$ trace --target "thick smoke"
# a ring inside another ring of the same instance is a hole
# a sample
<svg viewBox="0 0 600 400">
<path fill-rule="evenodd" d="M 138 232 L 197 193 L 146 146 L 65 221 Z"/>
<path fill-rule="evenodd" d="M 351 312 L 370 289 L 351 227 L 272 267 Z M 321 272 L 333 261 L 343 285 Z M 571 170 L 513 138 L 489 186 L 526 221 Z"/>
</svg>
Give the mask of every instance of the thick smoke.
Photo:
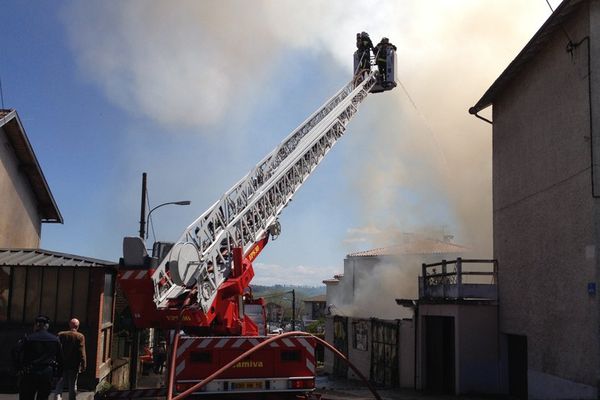
<svg viewBox="0 0 600 400">
<path fill-rule="evenodd" d="M 412 314 L 409 310 L 403 309 L 396 304 L 395 299 L 400 298 L 415 299 L 418 294 L 418 283 L 417 278 L 421 265 L 418 259 L 412 257 L 404 259 L 402 264 L 392 260 L 383 261 L 377 264 L 369 276 L 358 276 L 360 283 L 354 290 L 353 298 L 347 299 L 340 292 L 331 299 L 330 312 L 335 315 L 348 316 L 360 318 L 368 318 L 372 317 L 384 319 L 410 318 Z"/>
<path fill-rule="evenodd" d="M 351 145 L 353 162 L 345 168 L 359 198 L 360 209 L 357 224 L 385 232 L 413 230 L 426 225 L 449 225 L 460 241 L 476 248 L 483 257 L 491 254 L 491 128 L 468 114 L 467 109 L 474 104 L 550 13 L 545 2 L 501 1 L 351 1 L 233 0 L 217 2 L 207 1 L 137 1 L 122 2 L 73 2 L 64 13 L 64 19 L 83 75 L 94 82 L 116 105 L 131 113 L 170 127 L 186 127 L 198 132 L 212 131 L 203 127 L 227 120 L 244 120 L 261 101 L 285 94 L 277 92 L 277 78 L 295 54 L 312 55 L 322 61 L 323 69 L 331 61 L 350 72 L 355 32 L 368 31 L 375 41 L 386 35 L 398 48 L 398 74 L 402 85 L 391 93 L 370 98 L 361 113 L 362 125 L 370 134 L 358 136 Z M 367 234 L 368 240 L 358 237 L 348 239 L 377 246 Z"/>
</svg>

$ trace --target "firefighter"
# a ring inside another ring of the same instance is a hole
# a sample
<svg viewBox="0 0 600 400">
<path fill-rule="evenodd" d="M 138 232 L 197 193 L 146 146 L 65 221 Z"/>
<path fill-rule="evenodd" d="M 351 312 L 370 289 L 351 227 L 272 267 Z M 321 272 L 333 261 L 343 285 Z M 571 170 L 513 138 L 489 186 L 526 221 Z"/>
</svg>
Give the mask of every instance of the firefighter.
<svg viewBox="0 0 600 400">
<path fill-rule="evenodd" d="M 357 33 L 357 44 L 358 54 L 360 61 L 359 65 L 361 70 L 370 69 L 370 52 L 373 48 L 373 44 L 367 32 L 363 32 L 361 33 Z"/>
<path fill-rule="evenodd" d="M 386 82 L 387 78 L 386 75 L 387 61 L 388 49 L 391 48 L 395 51 L 397 47 L 390 43 L 388 38 L 383 37 L 374 49 L 374 52 L 376 56 L 376 63 L 378 67 L 380 78 L 382 82 Z"/>
<path fill-rule="evenodd" d="M 34 332 L 26 336 L 20 340 L 15 351 L 15 361 L 21 377 L 19 400 L 47 399 L 52 389 L 52 381 L 53 377 L 58 377 L 62 372 L 62 351 L 61 344 L 58 337 L 48 332 L 50 321 L 48 317 L 41 315 L 35 318 L 34 328 Z"/>
</svg>

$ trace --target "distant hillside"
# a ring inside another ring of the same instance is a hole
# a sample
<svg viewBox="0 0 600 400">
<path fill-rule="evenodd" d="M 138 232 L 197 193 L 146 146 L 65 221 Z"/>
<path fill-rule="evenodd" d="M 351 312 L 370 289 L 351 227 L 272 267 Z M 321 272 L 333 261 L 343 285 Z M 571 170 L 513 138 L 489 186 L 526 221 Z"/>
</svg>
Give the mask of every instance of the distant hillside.
<svg viewBox="0 0 600 400">
<path fill-rule="evenodd" d="M 268 295 L 274 295 L 283 294 L 286 292 L 290 292 L 293 288 L 296 293 L 296 298 L 299 299 L 307 298 L 327 293 L 326 292 L 326 286 L 306 286 L 284 285 L 265 286 L 261 285 L 251 285 L 253 292 L 253 294 L 257 297 Z"/>
<path fill-rule="evenodd" d="M 254 298 L 263 297 L 267 303 L 274 303 L 281 306 L 283 314 L 283 321 L 287 321 L 291 320 L 292 314 L 292 296 L 291 291 L 295 290 L 296 308 L 296 320 L 301 321 L 304 310 L 304 304 L 303 300 L 311 297 L 326 294 L 326 286 L 306 286 L 284 285 L 262 286 L 264 285 L 251 285 Z M 276 320 L 271 322 L 281 323 L 281 320 Z"/>
</svg>

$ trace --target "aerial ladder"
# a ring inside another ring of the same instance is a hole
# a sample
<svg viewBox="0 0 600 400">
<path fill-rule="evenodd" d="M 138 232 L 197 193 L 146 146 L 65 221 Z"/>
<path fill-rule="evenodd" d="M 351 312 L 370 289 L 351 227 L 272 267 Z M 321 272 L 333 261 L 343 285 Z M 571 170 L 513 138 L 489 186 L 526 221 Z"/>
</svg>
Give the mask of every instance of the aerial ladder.
<svg viewBox="0 0 600 400">
<path fill-rule="evenodd" d="M 149 327 L 184 331 L 188 336 L 183 337 L 177 355 L 175 377 L 181 390 L 198 381 L 241 351 L 267 338 L 263 299 L 254 299 L 249 285 L 254 275 L 252 264 L 271 238 L 275 238 L 282 232 L 278 217 L 299 189 L 344 133 L 349 122 L 368 95 L 393 89 L 395 82 L 396 49 L 391 46 L 383 49 L 387 61 L 385 72 L 372 67 L 370 52 L 357 51 L 354 56 L 355 72 L 352 79 L 293 131 L 274 149 L 189 226 L 175 243 L 155 243 L 152 256 L 147 255 L 144 241 L 138 237 L 124 237 L 118 280 L 128 301 L 136 327 Z M 228 376 L 206 388 L 206 393 L 229 391 L 247 392 L 278 391 L 301 391 L 314 387 L 314 343 L 307 338 L 285 339 L 281 346 L 269 347 L 269 351 L 280 351 L 279 356 L 259 354 L 246 363 L 239 363 Z M 369 57 L 368 68 L 361 69 L 361 57 Z M 280 360 L 267 368 L 267 360 Z M 230 352 L 228 357 L 222 358 L 226 350 Z"/>
</svg>

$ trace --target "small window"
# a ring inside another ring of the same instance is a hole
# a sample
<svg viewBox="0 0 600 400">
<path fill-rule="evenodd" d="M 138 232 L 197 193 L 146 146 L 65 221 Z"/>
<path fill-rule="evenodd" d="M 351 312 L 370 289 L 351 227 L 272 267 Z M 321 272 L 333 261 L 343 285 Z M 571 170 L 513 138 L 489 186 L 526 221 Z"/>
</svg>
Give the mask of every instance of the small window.
<svg viewBox="0 0 600 400">
<path fill-rule="evenodd" d="M 358 350 L 367 351 L 368 349 L 368 323 L 365 321 L 354 321 L 353 324 L 353 348 Z"/>
<path fill-rule="evenodd" d="M 294 350 L 290 350 L 292 351 L 282 351 L 281 354 L 281 361 L 286 362 L 300 361 L 301 357 L 300 351 Z"/>
<path fill-rule="evenodd" d="M 114 275 L 111 273 L 105 273 L 104 293 L 104 297 L 102 317 L 102 323 L 104 324 L 112 322 L 113 300 L 114 288 Z"/>
</svg>

